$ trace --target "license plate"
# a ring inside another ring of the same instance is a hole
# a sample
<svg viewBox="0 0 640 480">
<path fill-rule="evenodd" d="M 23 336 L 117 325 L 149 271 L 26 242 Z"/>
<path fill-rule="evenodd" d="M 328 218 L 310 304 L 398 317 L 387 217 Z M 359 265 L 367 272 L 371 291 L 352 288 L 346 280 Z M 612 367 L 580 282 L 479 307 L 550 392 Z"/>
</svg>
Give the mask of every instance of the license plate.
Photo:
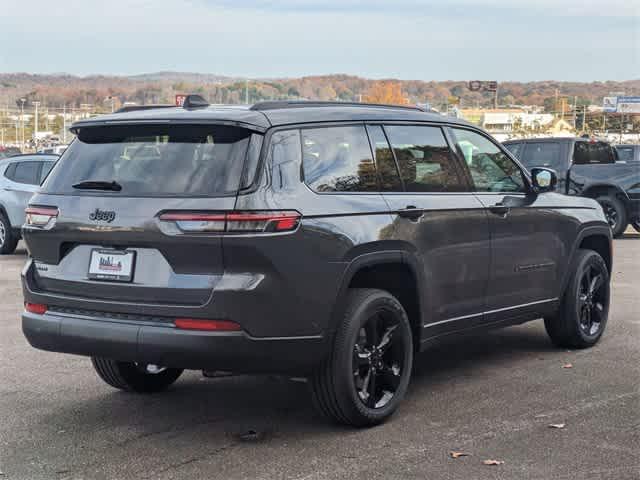
<svg viewBox="0 0 640 480">
<path fill-rule="evenodd" d="M 94 249 L 91 253 L 88 275 L 90 279 L 108 280 L 113 281 L 128 282 L 132 281 L 135 262 L 135 251 L 125 251 Z"/>
</svg>

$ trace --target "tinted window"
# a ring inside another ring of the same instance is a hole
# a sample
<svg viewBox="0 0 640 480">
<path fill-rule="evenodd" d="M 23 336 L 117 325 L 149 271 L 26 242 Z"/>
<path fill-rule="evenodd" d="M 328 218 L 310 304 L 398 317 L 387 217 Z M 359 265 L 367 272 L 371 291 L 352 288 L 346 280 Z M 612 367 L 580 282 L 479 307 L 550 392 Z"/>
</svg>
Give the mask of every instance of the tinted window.
<svg viewBox="0 0 640 480">
<path fill-rule="evenodd" d="M 269 158 L 268 167 L 272 190 L 294 190 L 301 181 L 300 152 L 301 153 L 300 132 L 297 130 L 275 132 L 271 138 L 269 150 Z"/>
<path fill-rule="evenodd" d="M 40 185 L 45 180 L 48 175 L 55 164 L 55 162 L 43 162 L 42 164 L 42 168 L 40 176 Z"/>
<path fill-rule="evenodd" d="M 633 146 L 616 146 L 619 161 L 624 162 L 630 162 L 634 161 L 634 150 Z"/>
<path fill-rule="evenodd" d="M 34 185 L 40 185 L 39 176 L 40 162 L 36 161 L 26 161 L 17 163 L 13 175 L 13 181 L 20 183 Z"/>
<path fill-rule="evenodd" d="M 523 148 L 523 144 L 521 143 L 505 143 L 504 145 L 516 158 L 520 158 L 521 153 Z"/>
<path fill-rule="evenodd" d="M 419 126 L 384 126 L 397 160 L 401 177 L 404 183 L 406 192 L 432 192 L 463 191 L 464 187 L 457 171 L 448 145 L 441 129 L 437 127 Z"/>
<path fill-rule="evenodd" d="M 524 192 L 525 188 L 522 173 L 517 165 L 492 142 L 480 134 L 465 129 L 452 129 L 456 140 L 456 145 L 465 162 L 469 169 L 476 191 L 485 192 Z"/>
<path fill-rule="evenodd" d="M 402 185 L 393 154 L 390 147 L 384 132 L 381 126 L 367 126 L 369 136 L 374 152 L 374 157 L 381 184 L 382 191 L 403 191 Z"/>
<path fill-rule="evenodd" d="M 534 143 L 527 143 L 523 153 L 518 157 L 527 168 L 538 167 L 549 167 L 557 170 L 562 167 L 561 152 L 561 145 L 556 142 L 538 142 Z"/>
<path fill-rule="evenodd" d="M 575 143 L 574 148 L 573 161 L 575 164 L 614 163 L 615 159 L 612 147 L 608 144 L 604 142 L 592 142 L 580 141 Z"/>
<path fill-rule="evenodd" d="M 12 181 L 15 175 L 15 171 L 17 164 L 18 163 L 11 163 L 6 169 L 4 175 L 4 176 Z"/>
<path fill-rule="evenodd" d="M 370 147 L 364 126 L 344 126 L 301 130 L 304 176 L 309 187 L 318 192 L 366 192 L 379 190 L 377 177 Z"/>
<path fill-rule="evenodd" d="M 163 125 L 151 126 L 128 126 L 90 127 L 82 130 L 77 138 L 59 160 L 60 165 L 54 169 L 44 185 L 49 193 L 81 193 L 71 186 L 84 181 L 115 181 L 123 187 L 119 193 L 91 191 L 90 195 L 101 194 L 131 196 L 211 196 L 237 193 L 251 132 L 242 128 L 214 125 Z"/>
</svg>

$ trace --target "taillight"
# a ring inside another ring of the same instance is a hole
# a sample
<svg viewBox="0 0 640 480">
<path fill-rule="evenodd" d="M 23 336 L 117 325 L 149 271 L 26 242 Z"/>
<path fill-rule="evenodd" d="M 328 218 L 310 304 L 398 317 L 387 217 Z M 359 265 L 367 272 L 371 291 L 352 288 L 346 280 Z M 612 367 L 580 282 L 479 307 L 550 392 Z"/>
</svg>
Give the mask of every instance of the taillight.
<svg viewBox="0 0 640 480">
<path fill-rule="evenodd" d="M 30 207 L 25 208 L 26 218 L 26 225 L 35 227 L 39 227 L 43 228 L 49 225 L 52 221 L 58 217 L 59 213 L 58 209 L 54 207 Z"/>
<path fill-rule="evenodd" d="M 25 302 L 24 306 L 26 311 L 32 313 L 36 314 L 43 315 L 48 309 L 47 305 Z"/>
<path fill-rule="evenodd" d="M 174 222 L 180 231 L 191 233 L 205 233 L 209 232 L 230 233 L 272 233 L 292 231 L 296 229 L 301 217 L 300 212 L 293 211 L 239 211 L 215 213 L 191 212 L 166 212 L 161 214 L 159 219 L 164 222 Z"/>
<path fill-rule="evenodd" d="M 201 319 L 179 318 L 174 321 L 175 326 L 180 329 L 187 330 L 217 331 L 240 331 L 241 329 L 240 325 L 234 322 L 226 320 L 205 320 Z"/>
</svg>

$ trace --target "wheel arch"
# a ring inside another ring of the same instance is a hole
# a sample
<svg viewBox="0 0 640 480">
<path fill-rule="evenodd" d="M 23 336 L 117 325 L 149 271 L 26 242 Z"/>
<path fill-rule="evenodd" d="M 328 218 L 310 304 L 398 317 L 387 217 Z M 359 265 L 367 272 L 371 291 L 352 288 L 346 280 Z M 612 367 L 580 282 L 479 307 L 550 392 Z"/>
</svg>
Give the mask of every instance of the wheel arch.
<svg viewBox="0 0 640 480">
<path fill-rule="evenodd" d="M 422 317 L 424 304 L 423 293 L 423 280 L 417 262 L 412 255 L 402 250 L 392 250 L 363 254 L 353 259 L 348 265 L 342 277 L 337 298 L 332 312 L 330 328 L 331 336 L 335 331 L 345 306 L 345 302 L 349 288 L 376 288 L 390 292 L 400 301 L 408 315 L 414 337 L 414 348 L 419 349 L 422 329 Z"/>
<path fill-rule="evenodd" d="M 612 271 L 613 257 L 612 237 L 610 228 L 608 226 L 598 225 L 596 226 L 589 226 L 580 231 L 573 244 L 569 260 L 568 267 L 565 272 L 561 285 L 562 286 L 559 297 L 561 297 L 565 290 L 571 274 L 570 268 L 573 263 L 579 249 L 588 249 L 593 250 L 602 256 L 610 275 Z"/>
<path fill-rule="evenodd" d="M 619 186 L 614 184 L 606 183 L 598 183 L 594 184 L 590 184 L 582 191 L 581 195 L 584 196 L 595 199 L 599 196 L 613 194 L 617 197 L 622 200 L 626 203 L 629 199 L 628 194 Z"/>
</svg>

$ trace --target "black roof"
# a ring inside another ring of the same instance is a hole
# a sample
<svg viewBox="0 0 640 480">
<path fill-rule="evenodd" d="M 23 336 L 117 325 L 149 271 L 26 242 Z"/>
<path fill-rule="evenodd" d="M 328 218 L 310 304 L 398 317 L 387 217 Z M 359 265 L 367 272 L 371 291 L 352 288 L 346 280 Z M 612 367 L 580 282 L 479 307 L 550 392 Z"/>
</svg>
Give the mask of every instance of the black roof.
<svg viewBox="0 0 640 480">
<path fill-rule="evenodd" d="M 471 125 L 466 121 L 411 107 L 329 102 L 264 102 L 253 106 L 241 106 L 213 105 L 202 108 L 154 108 L 103 115 L 75 122 L 70 129 L 74 130 L 86 126 L 137 123 L 229 123 L 259 131 L 264 131 L 273 126 L 307 123 L 347 121 L 408 121 L 450 123 L 464 125 Z"/>
</svg>

